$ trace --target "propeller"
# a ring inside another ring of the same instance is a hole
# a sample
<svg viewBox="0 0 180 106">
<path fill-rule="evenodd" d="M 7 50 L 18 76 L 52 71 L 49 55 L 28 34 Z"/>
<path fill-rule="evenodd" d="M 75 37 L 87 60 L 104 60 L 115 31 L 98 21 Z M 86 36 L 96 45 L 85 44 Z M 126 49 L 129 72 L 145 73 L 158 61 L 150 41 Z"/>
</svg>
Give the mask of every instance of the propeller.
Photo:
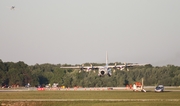
<svg viewBox="0 0 180 106">
<path fill-rule="evenodd" d="M 114 69 L 113 72 L 114 73 L 117 71 Z"/>
<path fill-rule="evenodd" d="M 84 64 L 81 65 L 81 70 L 85 69 L 83 70 L 87 72 L 88 72 L 92 70 L 93 69 L 93 65 L 90 63 L 88 64 L 91 66 L 84 66 Z"/>
<path fill-rule="evenodd" d="M 81 64 L 80 69 L 83 70 L 84 68 L 84 64 Z"/>
<path fill-rule="evenodd" d="M 114 68 L 113 72 L 115 72 L 117 68 L 116 65 L 117 67 L 117 63 L 115 61 Z"/>
<path fill-rule="evenodd" d="M 84 64 L 78 66 L 80 70 L 79 73 L 83 70 L 84 66 Z"/>
<path fill-rule="evenodd" d="M 94 69 L 93 65 L 90 63 L 89 63 L 92 70 Z"/>
<path fill-rule="evenodd" d="M 128 64 L 126 63 L 124 63 L 125 67 L 123 68 L 127 71 L 129 71 L 128 66 Z"/>
</svg>

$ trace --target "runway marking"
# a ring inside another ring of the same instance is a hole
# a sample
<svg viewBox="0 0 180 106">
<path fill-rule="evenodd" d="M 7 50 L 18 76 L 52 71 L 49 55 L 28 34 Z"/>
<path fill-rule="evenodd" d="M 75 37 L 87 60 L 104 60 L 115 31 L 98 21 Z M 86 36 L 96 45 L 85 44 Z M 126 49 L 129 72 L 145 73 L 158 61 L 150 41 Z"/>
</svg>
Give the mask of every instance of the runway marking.
<svg viewBox="0 0 180 106">
<path fill-rule="evenodd" d="M 180 99 L 0 99 L 0 101 L 37 101 L 35 102 L 44 101 L 52 101 L 56 102 L 60 101 L 64 102 L 62 101 L 100 101 L 109 102 L 107 101 L 111 102 L 110 101 L 114 102 L 121 101 L 119 102 L 124 101 L 145 101 L 143 102 L 150 101 L 171 101 L 175 102 L 176 100 L 176 102 L 180 101 Z"/>
</svg>

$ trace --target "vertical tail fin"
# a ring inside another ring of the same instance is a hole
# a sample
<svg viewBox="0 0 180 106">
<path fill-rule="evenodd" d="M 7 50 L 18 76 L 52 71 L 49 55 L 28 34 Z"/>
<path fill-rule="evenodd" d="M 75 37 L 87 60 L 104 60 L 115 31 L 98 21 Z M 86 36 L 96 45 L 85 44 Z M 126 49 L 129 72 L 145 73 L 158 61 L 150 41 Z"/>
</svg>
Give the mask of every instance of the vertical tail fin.
<svg viewBox="0 0 180 106">
<path fill-rule="evenodd" d="M 108 66 L 108 55 L 106 51 L 106 66 Z"/>
</svg>

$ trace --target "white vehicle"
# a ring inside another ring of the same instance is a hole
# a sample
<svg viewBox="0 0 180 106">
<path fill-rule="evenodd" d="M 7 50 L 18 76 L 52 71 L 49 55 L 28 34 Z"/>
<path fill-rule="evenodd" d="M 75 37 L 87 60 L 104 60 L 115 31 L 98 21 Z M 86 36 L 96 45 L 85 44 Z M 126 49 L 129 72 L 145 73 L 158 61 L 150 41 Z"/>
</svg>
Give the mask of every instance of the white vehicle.
<svg viewBox="0 0 180 106">
<path fill-rule="evenodd" d="M 164 90 L 164 86 L 162 85 L 158 85 L 157 87 L 156 85 L 155 92 L 163 92 Z"/>
</svg>

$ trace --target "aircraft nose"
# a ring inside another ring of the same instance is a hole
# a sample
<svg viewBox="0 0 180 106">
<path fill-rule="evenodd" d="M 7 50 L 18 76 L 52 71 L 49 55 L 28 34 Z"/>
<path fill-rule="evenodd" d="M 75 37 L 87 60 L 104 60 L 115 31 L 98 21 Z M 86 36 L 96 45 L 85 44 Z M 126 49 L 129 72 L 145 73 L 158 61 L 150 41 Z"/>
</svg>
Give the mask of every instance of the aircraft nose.
<svg viewBox="0 0 180 106">
<path fill-rule="evenodd" d="M 103 76 L 105 72 L 103 71 L 101 71 L 101 73 Z"/>
</svg>

